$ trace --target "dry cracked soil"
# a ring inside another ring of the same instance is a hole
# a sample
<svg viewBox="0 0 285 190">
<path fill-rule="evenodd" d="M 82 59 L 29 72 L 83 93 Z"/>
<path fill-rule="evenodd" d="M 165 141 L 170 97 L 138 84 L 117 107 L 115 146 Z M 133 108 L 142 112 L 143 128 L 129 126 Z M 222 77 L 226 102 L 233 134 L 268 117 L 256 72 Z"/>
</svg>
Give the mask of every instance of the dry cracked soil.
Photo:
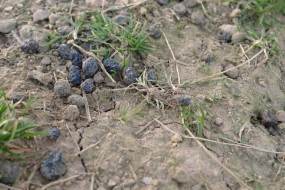
<svg viewBox="0 0 285 190">
<path fill-rule="evenodd" d="M 104 2 L 104 7 L 98 10 L 105 10 L 116 5 L 120 10 L 105 12 L 111 17 L 115 16 L 123 9 L 122 2 L 126 4 L 133 3 L 138 6 L 131 7 L 129 11 L 142 21 L 147 21 L 147 30 L 156 25 L 162 34 L 158 39 L 150 38 L 150 43 L 156 49 L 147 55 L 132 61 L 134 66 L 154 68 L 160 85 L 138 89 L 134 87 L 130 89 L 109 82 L 103 72 L 95 82 L 96 90 L 86 95 L 89 110 L 79 106 L 79 115 L 67 116 L 66 110 L 70 104 L 67 99 L 59 97 L 54 91 L 54 83 L 61 79 L 68 79 L 68 61 L 59 57 L 56 49 L 44 47 L 49 41 L 48 34 L 53 32 L 61 26 L 69 26 L 65 18 L 73 17 L 87 10 L 91 12 L 97 9 L 85 4 L 84 0 L 0 0 L 0 87 L 7 92 L 7 96 L 15 99 L 19 96 L 25 100 L 30 96 L 35 98 L 29 110 L 28 118 L 39 126 L 38 130 L 44 130 L 50 127 L 56 127 L 61 131 L 61 135 L 56 141 L 44 136 L 14 142 L 14 148 L 24 154 L 24 159 L 17 161 L 21 168 L 19 176 L 12 187 L 0 186 L 0 189 L 59 190 L 181 190 L 234 190 L 255 189 L 278 190 L 285 189 L 283 157 L 275 152 L 284 150 L 285 125 L 284 98 L 284 62 L 282 58 L 270 62 L 258 48 L 251 48 L 251 42 L 239 31 L 234 23 L 237 15 L 233 14 L 236 6 L 216 0 L 208 0 L 198 3 L 192 0 L 178 1 L 125 1 L 94 1 L 100 5 Z M 54 182 L 44 179 L 39 170 L 42 160 L 47 154 L 56 149 L 61 151 L 67 168 L 66 173 Z M 190 112 L 182 112 L 183 108 L 170 101 L 181 94 L 191 97 L 192 104 L 202 108 Z M 40 53 L 26 54 L 20 50 L 21 40 L 33 37 L 40 45 Z M 260 118 L 263 113 L 276 118 L 279 124 L 272 127 L 266 126 L 266 118 Z M 278 35 L 281 52 L 285 50 L 284 38 L 285 33 Z M 197 127 L 202 125 L 203 131 L 199 140 L 192 135 L 197 135 Z M 80 88 L 71 87 L 72 94 L 82 95 Z M 225 73 L 219 73 L 230 68 L 234 69 Z M 89 112 L 92 121 L 87 121 Z"/>
</svg>

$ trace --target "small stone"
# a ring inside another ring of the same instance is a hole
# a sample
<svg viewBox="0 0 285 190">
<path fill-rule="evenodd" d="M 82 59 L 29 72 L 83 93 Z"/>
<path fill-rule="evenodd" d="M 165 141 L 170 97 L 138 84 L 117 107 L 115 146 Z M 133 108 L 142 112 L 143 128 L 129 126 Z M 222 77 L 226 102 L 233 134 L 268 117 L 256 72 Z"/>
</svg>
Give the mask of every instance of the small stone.
<svg viewBox="0 0 285 190">
<path fill-rule="evenodd" d="M 203 14 L 201 12 L 197 11 L 193 12 L 191 15 L 191 19 L 193 23 L 199 26 L 204 26 L 206 22 L 205 23 L 205 18 Z"/>
<path fill-rule="evenodd" d="M 67 59 L 68 61 L 71 50 L 71 46 L 66 44 L 62 44 L 60 45 L 59 46 L 57 50 L 59 54 L 63 59 Z"/>
<path fill-rule="evenodd" d="M 214 60 L 214 56 L 213 52 L 209 51 L 207 52 L 206 53 L 202 55 L 202 60 L 206 62 L 207 63 L 209 63 L 213 61 Z"/>
<path fill-rule="evenodd" d="M 157 82 L 157 77 L 155 73 L 155 70 L 153 69 L 148 69 L 146 72 L 146 76 L 147 80 L 150 84 L 155 85 Z"/>
<path fill-rule="evenodd" d="M 62 35 L 66 35 L 72 32 L 73 30 L 73 28 L 69 26 L 64 25 L 66 26 L 61 26 L 57 28 L 57 32 Z"/>
<path fill-rule="evenodd" d="M 191 8 L 197 5 L 197 1 L 195 0 L 184 0 L 183 2 L 187 8 Z"/>
<path fill-rule="evenodd" d="M 241 12 L 241 10 L 237 8 L 235 9 L 231 12 L 229 16 L 232 18 L 235 18 L 239 16 Z"/>
<path fill-rule="evenodd" d="M 69 69 L 69 80 L 72 85 L 76 86 L 80 85 L 82 80 L 81 75 L 80 67 L 72 65 Z"/>
<path fill-rule="evenodd" d="M 73 105 L 77 105 L 75 106 L 81 107 L 85 106 L 85 102 L 86 102 L 85 98 L 79 95 L 75 94 L 74 94 L 68 97 L 68 103 L 72 104 Z"/>
<path fill-rule="evenodd" d="M 235 79 L 239 77 L 239 69 L 237 68 L 238 69 L 234 69 L 236 67 L 232 64 L 227 65 L 224 69 L 224 71 L 225 71 L 229 69 L 233 69 L 233 70 L 228 71 L 225 73 L 224 74 L 230 78 Z"/>
<path fill-rule="evenodd" d="M 77 106 L 75 105 L 68 105 L 64 112 L 64 119 L 69 121 L 73 121 L 77 119 L 79 115 L 79 110 Z"/>
<path fill-rule="evenodd" d="M 285 122 L 285 111 L 281 110 L 280 110 L 276 112 L 275 115 L 277 119 L 277 121 L 281 122 Z"/>
<path fill-rule="evenodd" d="M 13 92 L 12 93 L 12 94 L 7 97 L 9 99 L 7 100 L 12 100 L 14 103 L 19 101 L 25 97 L 23 93 L 15 91 Z"/>
<path fill-rule="evenodd" d="M 223 124 L 223 119 L 218 117 L 217 117 L 214 122 L 215 125 L 220 126 Z"/>
<path fill-rule="evenodd" d="M 14 7 L 12 6 L 8 6 L 4 8 L 4 11 L 8 12 L 12 10 L 13 10 Z"/>
<path fill-rule="evenodd" d="M 114 17 L 113 16 L 113 21 L 118 24 L 124 26 L 128 25 L 130 21 L 130 18 L 128 16 L 122 15 L 118 15 Z"/>
<path fill-rule="evenodd" d="M 178 95 L 174 96 L 174 100 L 175 99 L 177 104 L 180 106 L 189 106 L 192 102 L 190 97 L 191 96 L 185 95 L 181 94 L 183 95 Z"/>
<path fill-rule="evenodd" d="M 237 26 L 236 25 L 224 24 L 219 27 L 222 33 L 230 33 L 230 35 L 232 35 L 237 32 L 239 32 L 237 30 Z"/>
<path fill-rule="evenodd" d="M 162 33 L 161 32 L 159 28 L 157 27 L 151 27 L 149 31 L 149 36 L 155 39 L 159 39 L 160 38 Z"/>
<path fill-rule="evenodd" d="M 230 43 L 232 40 L 232 34 L 228 32 L 222 32 L 220 36 L 219 41 L 222 43 Z"/>
<path fill-rule="evenodd" d="M 113 74 L 120 73 L 122 69 L 121 68 L 119 64 L 113 59 L 109 58 L 108 58 L 104 60 L 103 63 L 104 66 L 107 72 Z"/>
<path fill-rule="evenodd" d="M 6 160 L 4 160 L 0 159 L 0 183 L 2 183 L 8 185 L 13 185 L 15 181 L 16 181 L 18 177 L 20 172 L 20 168 L 18 164 L 17 163 Z"/>
<path fill-rule="evenodd" d="M 0 22 L 0 33 L 6 34 L 9 33 L 17 27 L 17 20 L 15 19 L 1 19 Z"/>
<path fill-rule="evenodd" d="M 49 23 L 51 24 L 55 24 L 57 20 L 61 19 L 60 18 L 60 15 L 56 14 L 53 14 L 49 15 Z"/>
<path fill-rule="evenodd" d="M 278 123 L 277 119 L 273 111 L 271 110 L 265 110 L 261 112 L 259 116 L 261 121 L 261 124 L 265 126 L 266 127 L 273 127 L 277 125 Z"/>
<path fill-rule="evenodd" d="M 171 141 L 174 143 L 178 143 L 182 142 L 183 139 L 182 138 L 180 134 L 177 133 L 175 134 L 171 137 Z"/>
<path fill-rule="evenodd" d="M 150 185 L 152 181 L 152 178 L 150 177 L 143 177 L 142 182 L 146 185 Z"/>
<path fill-rule="evenodd" d="M 187 10 L 184 4 L 180 3 L 178 3 L 173 6 L 173 11 L 180 16 L 183 16 L 187 14 Z"/>
<path fill-rule="evenodd" d="M 156 0 L 157 3 L 161 5 L 165 5 L 169 4 L 170 0 Z"/>
<path fill-rule="evenodd" d="M 244 40 L 245 36 L 242 32 L 236 32 L 232 35 L 231 40 L 233 43 L 242 42 Z"/>
<path fill-rule="evenodd" d="M 51 64 L 52 63 L 51 59 L 47 56 L 46 56 L 42 58 L 41 63 L 43 65 L 47 66 Z"/>
<path fill-rule="evenodd" d="M 93 79 L 86 79 L 81 85 L 82 90 L 86 93 L 88 93 L 86 94 L 92 93 L 92 92 L 95 88 Z"/>
<path fill-rule="evenodd" d="M 281 152 L 283 153 L 278 153 L 276 154 L 276 158 L 279 160 L 283 160 L 285 157 L 285 148 L 284 147 L 280 147 L 276 149 L 277 152 Z"/>
<path fill-rule="evenodd" d="M 68 97 L 71 93 L 71 88 L 69 82 L 66 80 L 61 79 L 57 81 L 54 86 L 54 91 L 61 97 Z"/>
<path fill-rule="evenodd" d="M 129 85 L 137 82 L 137 80 L 139 76 L 139 75 L 136 70 L 132 67 L 128 67 L 124 70 L 123 75 L 123 80 L 125 83 L 125 84 Z"/>
<path fill-rule="evenodd" d="M 83 59 L 79 52 L 74 49 L 71 49 L 70 53 L 69 54 L 69 59 L 71 60 L 72 64 L 81 68 L 82 66 L 82 61 Z"/>
<path fill-rule="evenodd" d="M 53 76 L 51 74 L 47 73 L 43 73 L 39 71 L 35 70 L 34 70 L 29 73 L 28 74 L 27 79 L 28 79 L 37 84 L 39 84 L 47 87 L 51 87 L 53 82 Z"/>
<path fill-rule="evenodd" d="M 83 62 L 83 64 L 82 69 L 83 67 L 83 73 L 86 79 L 87 78 L 93 78 L 96 73 L 98 72 L 99 68 L 98 63 L 96 59 L 92 57 L 91 57 L 87 59 Z"/>
<path fill-rule="evenodd" d="M 110 179 L 109 178 L 107 185 L 109 187 L 113 187 L 117 184 L 114 180 Z"/>
<path fill-rule="evenodd" d="M 62 154 L 59 150 L 55 150 L 47 155 L 42 161 L 41 163 L 40 172 L 43 177 L 48 180 L 55 180 L 59 178 L 65 174 L 67 170 L 66 163 L 65 165 L 64 159 Z"/>
<path fill-rule="evenodd" d="M 40 52 L 39 51 L 39 46 L 38 42 L 33 39 L 27 39 L 23 41 L 23 43 L 20 48 L 21 48 L 22 51 L 29 54 L 36 53 Z"/>
<path fill-rule="evenodd" d="M 96 84 L 99 84 L 104 82 L 104 78 L 102 72 L 98 72 L 94 75 L 93 79 Z"/>
<path fill-rule="evenodd" d="M 49 16 L 49 12 L 45 10 L 38 9 L 37 11 L 33 13 L 33 21 L 36 22 L 47 20 Z"/>
<path fill-rule="evenodd" d="M 280 123 L 277 125 L 278 129 L 284 130 L 285 128 L 285 123 Z"/>
<path fill-rule="evenodd" d="M 145 7 L 141 7 L 139 10 L 139 14 L 143 16 L 145 16 L 147 13 L 147 9 Z"/>
<path fill-rule="evenodd" d="M 49 138 L 53 140 L 57 140 L 61 135 L 61 131 L 57 128 L 56 127 L 52 127 L 47 129 L 48 135 Z"/>
</svg>

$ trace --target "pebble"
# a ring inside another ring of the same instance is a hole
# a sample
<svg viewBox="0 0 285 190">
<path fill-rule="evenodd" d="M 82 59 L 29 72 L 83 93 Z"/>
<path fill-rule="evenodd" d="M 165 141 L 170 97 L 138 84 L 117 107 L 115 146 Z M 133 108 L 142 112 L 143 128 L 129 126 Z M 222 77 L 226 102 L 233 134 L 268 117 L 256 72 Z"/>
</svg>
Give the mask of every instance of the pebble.
<svg viewBox="0 0 285 190">
<path fill-rule="evenodd" d="M 273 111 L 271 110 L 263 110 L 260 114 L 261 124 L 265 126 L 266 127 L 273 127 L 277 125 L 278 123 L 277 119 Z"/>
<path fill-rule="evenodd" d="M 187 10 L 184 4 L 180 3 L 178 3 L 173 6 L 173 10 L 177 15 L 181 16 L 185 16 L 187 14 Z"/>
<path fill-rule="evenodd" d="M 222 33 L 230 33 L 232 35 L 237 32 L 239 32 L 237 30 L 237 26 L 235 25 L 228 24 L 224 24 L 220 26 L 219 29 L 220 29 Z"/>
<path fill-rule="evenodd" d="M 145 16 L 147 13 L 147 9 L 145 7 L 141 7 L 139 10 L 139 14 L 143 16 Z"/>
<path fill-rule="evenodd" d="M 41 64 L 46 66 L 51 64 L 52 62 L 51 60 L 48 56 L 44 56 L 41 61 Z"/>
<path fill-rule="evenodd" d="M 92 92 L 95 88 L 93 79 L 89 79 L 91 78 L 87 79 L 81 84 L 81 86 L 82 90 L 87 94 L 92 93 Z"/>
<path fill-rule="evenodd" d="M 193 23 L 199 26 L 204 26 L 206 22 L 205 23 L 205 18 L 203 14 L 201 12 L 197 11 L 193 12 L 191 15 L 191 19 Z"/>
<path fill-rule="evenodd" d="M 72 104 L 73 105 L 77 105 L 75 106 L 81 107 L 85 106 L 85 102 L 86 102 L 84 97 L 81 96 L 76 94 L 72 94 L 74 95 L 70 95 L 68 98 L 68 103 Z"/>
<path fill-rule="evenodd" d="M 25 97 L 23 93 L 15 91 L 11 93 L 12 94 L 8 96 L 8 100 L 12 100 L 14 103 L 19 101 Z"/>
<path fill-rule="evenodd" d="M 235 18 L 239 16 L 241 12 L 241 10 L 237 8 L 235 9 L 231 12 L 229 16 L 231 17 L 229 18 Z"/>
<path fill-rule="evenodd" d="M 217 117 L 214 122 L 215 125 L 220 126 L 223 124 L 223 119 L 218 117 Z"/>
<path fill-rule="evenodd" d="M 0 22 L 0 33 L 6 34 L 9 33 L 17 27 L 17 20 L 15 19 L 1 19 Z"/>
<path fill-rule="evenodd" d="M 117 184 L 114 180 L 110 179 L 109 178 L 107 185 L 109 187 L 113 187 Z"/>
<path fill-rule="evenodd" d="M 155 70 L 153 69 L 148 69 L 146 72 L 147 81 L 151 84 L 154 85 L 157 83 L 157 77 L 155 73 Z"/>
<path fill-rule="evenodd" d="M 137 82 L 137 80 L 139 76 L 139 75 L 135 69 L 136 68 L 130 67 L 128 67 L 124 70 L 123 75 L 123 80 L 125 83 L 125 84 L 129 85 Z"/>
<path fill-rule="evenodd" d="M 69 59 L 71 60 L 72 64 L 81 68 L 82 66 L 82 61 L 83 59 L 79 52 L 74 49 L 71 49 L 70 53 L 69 54 Z"/>
<path fill-rule="evenodd" d="M 183 2 L 187 8 L 191 8 L 197 5 L 197 1 L 195 0 L 184 0 Z"/>
<path fill-rule="evenodd" d="M 170 0 L 156 0 L 157 3 L 161 5 L 165 5 L 169 4 Z"/>
<path fill-rule="evenodd" d="M 16 181 L 18 177 L 20 172 L 20 168 L 18 164 L 17 163 L 6 160 L 4 160 L 0 159 L 0 183 L 2 183 L 8 185 L 13 185 L 15 181 Z"/>
<path fill-rule="evenodd" d="M 278 152 L 284 152 L 284 153 L 276 153 L 276 158 L 280 160 L 283 160 L 285 157 L 285 149 L 284 147 L 280 147 L 275 150 Z"/>
<path fill-rule="evenodd" d="M 33 20 L 34 22 L 38 22 L 46 20 L 49 18 L 49 12 L 45 10 L 38 9 L 38 10 L 33 13 Z"/>
<path fill-rule="evenodd" d="M 69 121 L 73 121 L 77 119 L 79 115 L 79 110 L 77 106 L 75 105 L 68 105 L 64 112 L 64 119 Z"/>
<path fill-rule="evenodd" d="M 61 97 L 68 97 L 71 93 L 71 87 L 68 81 L 63 79 L 60 79 L 55 83 L 54 88 L 55 93 L 56 93 Z"/>
<path fill-rule="evenodd" d="M 219 39 L 220 43 L 230 43 L 232 40 L 232 34 L 228 32 L 222 32 Z"/>
<path fill-rule="evenodd" d="M 48 135 L 49 138 L 53 140 L 57 140 L 61 135 L 61 131 L 56 127 L 52 127 L 47 129 Z"/>
<path fill-rule="evenodd" d="M 117 73 L 121 72 L 121 68 L 120 66 L 114 59 L 108 58 L 107 60 L 106 58 L 103 62 L 103 64 L 105 68 L 108 73 Z"/>
<path fill-rule="evenodd" d="M 72 65 L 69 69 L 69 80 L 72 85 L 76 86 L 80 85 L 82 80 L 81 78 L 81 74 L 80 67 Z"/>
<path fill-rule="evenodd" d="M 183 139 L 182 138 L 180 134 L 177 133 L 175 134 L 171 137 L 171 141 L 174 143 L 178 143 L 182 142 Z"/>
<path fill-rule="evenodd" d="M 59 45 L 59 46 L 57 50 L 59 54 L 63 59 L 67 59 L 67 60 L 69 59 L 69 55 L 71 51 L 71 46 L 66 44 L 63 44 Z"/>
<path fill-rule="evenodd" d="M 39 52 L 39 46 L 38 42 L 33 39 L 27 39 L 23 41 L 23 43 L 20 48 L 21 48 L 22 51 L 28 54 L 37 53 Z"/>
<path fill-rule="evenodd" d="M 179 106 L 189 106 L 192 102 L 190 96 L 186 95 L 185 95 L 181 94 L 183 95 L 178 95 L 174 96 L 174 98 Z"/>
<path fill-rule="evenodd" d="M 57 32 L 62 35 L 66 35 L 72 32 L 73 30 L 73 28 L 69 26 L 63 25 L 65 26 L 60 26 L 57 28 Z"/>
<path fill-rule="evenodd" d="M 28 79 L 32 81 L 33 83 L 42 85 L 47 87 L 51 87 L 53 82 L 53 76 L 51 74 L 47 73 L 43 73 L 39 71 L 35 70 L 34 70 L 30 72 L 29 71 L 27 78 Z"/>
<path fill-rule="evenodd" d="M 49 17 L 49 23 L 54 25 L 56 22 L 57 21 L 60 19 L 60 15 L 56 14 L 50 14 Z"/>
<path fill-rule="evenodd" d="M 13 10 L 14 7 L 12 6 L 8 6 L 4 8 L 4 11 L 8 12 L 12 10 Z"/>
<path fill-rule="evenodd" d="M 158 27 L 154 26 L 155 27 L 151 27 L 149 31 L 149 36 L 155 39 L 159 39 L 161 37 L 162 33 Z"/>
<path fill-rule="evenodd" d="M 275 114 L 277 121 L 281 122 L 285 122 L 285 111 L 281 110 L 280 110 L 275 113 Z"/>
<path fill-rule="evenodd" d="M 124 26 L 128 25 L 130 21 L 130 18 L 128 16 L 124 15 L 118 15 L 114 17 L 113 16 L 113 21 L 118 24 Z"/>
<path fill-rule="evenodd" d="M 43 159 L 41 163 L 40 172 L 43 177 L 48 180 L 55 180 L 59 178 L 65 174 L 67 170 L 66 164 L 65 164 L 63 156 L 60 150 L 56 150 L 52 152 L 51 152 Z"/>
<path fill-rule="evenodd" d="M 142 182 L 146 185 L 150 185 L 152 181 L 152 178 L 150 177 L 143 177 Z"/>
<path fill-rule="evenodd" d="M 87 78 L 93 78 L 96 73 L 98 72 L 99 68 L 98 63 L 96 59 L 92 57 L 91 57 L 87 59 L 83 62 L 83 73 L 86 79 Z"/>
<path fill-rule="evenodd" d="M 237 68 L 238 69 L 233 69 L 234 68 L 236 67 L 232 64 L 230 64 L 228 65 L 224 68 L 224 71 L 230 69 L 232 69 L 234 70 L 231 70 L 225 73 L 224 74 L 230 78 L 235 79 L 239 77 L 239 69 Z"/>
<path fill-rule="evenodd" d="M 99 84 L 104 82 L 104 78 L 102 72 L 98 72 L 94 75 L 93 79 L 96 84 Z"/>
</svg>

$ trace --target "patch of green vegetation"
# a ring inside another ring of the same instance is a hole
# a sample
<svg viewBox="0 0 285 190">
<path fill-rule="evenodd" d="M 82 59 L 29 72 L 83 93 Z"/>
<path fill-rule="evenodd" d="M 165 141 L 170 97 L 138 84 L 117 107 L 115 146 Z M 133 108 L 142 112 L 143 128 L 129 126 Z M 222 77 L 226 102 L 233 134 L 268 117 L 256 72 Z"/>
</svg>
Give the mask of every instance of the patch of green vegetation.
<svg viewBox="0 0 285 190">
<path fill-rule="evenodd" d="M 148 39 L 148 35 L 145 30 L 146 23 L 141 23 L 136 17 L 131 15 L 125 17 L 129 20 L 125 25 L 121 25 L 117 23 L 111 18 L 107 16 L 100 13 L 94 13 L 90 14 L 84 14 L 80 17 L 73 19 L 71 18 L 69 24 L 73 27 L 73 31 L 69 34 L 63 36 L 58 33 L 50 34 L 50 42 L 46 45 L 49 47 L 56 43 L 65 41 L 73 39 L 77 45 L 87 42 L 93 43 L 90 52 L 96 53 L 103 54 L 104 57 L 108 57 L 115 52 L 119 52 L 127 56 L 131 54 L 145 54 L 153 50 Z"/>
<path fill-rule="evenodd" d="M 17 116 L 15 107 L 8 101 L 3 91 L 0 91 L 0 152 L 2 152 L 10 155 L 19 157 L 20 155 L 17 154 L 12 151 L 7 145 L 9 143 L 17 139 L 36 136 L 46 134 L 45 132 L 30 132 L 29 130 L 33 129 L 37 126 L 28 123 L 24 118 L 20 117 Z"/>
<path fill-rule="evenodd" d="M 227 0 L 228 2 L 235 3 L 241 10 L 241 16 L 238 23 L 242 31 L 246 33 L 247 38 L 252 41 L 254 46 L 266 49 L 268 53 L 269 58 L 274 58 L 280 54 L 279 48 L 277 42 L 277 37 L 276 32 L 280 31 L 281 24 L 278 22 L 277 17 L 278 14 L 285 14 L 285 0 L 256 0 L 252 1 L 242 0 Z"/>
<path fill-rule="evenodd" d="M 204 106 L 200 104 L 198 105 L 193 104 L 193 105 L 182 107 L 180 109 L 180 116 L 184 121 L 184 127 L 188 128 L 192 128 L 195 131 L 196 135 L 196 136 L 201 137 L 203 136 L 204 127 L 205 117 L 206 116 L 205 113 Z"/>
<path fill-rule="evenodd" d="M 126 107 L 119 111 L 118 116 L 119 120 L 123 123 L 126 123 L 131 121 L 136 116 L 140 117 L 144 117 L 146 113 L 145 112 L 143 109 L 144 108 L 144 104 L 140 104 L 132 108 L 129 106 Z"/>
</svg>

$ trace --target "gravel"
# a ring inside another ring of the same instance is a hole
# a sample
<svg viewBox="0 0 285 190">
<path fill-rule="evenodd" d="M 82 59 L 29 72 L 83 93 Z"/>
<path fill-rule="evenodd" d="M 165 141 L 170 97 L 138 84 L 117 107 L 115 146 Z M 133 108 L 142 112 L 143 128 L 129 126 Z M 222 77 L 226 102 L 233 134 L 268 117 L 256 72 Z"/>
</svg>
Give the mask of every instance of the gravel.
<svg viewBox="0 0 285 190">
<path fill-rule="evenodd" d="M 139 75 L 136 70 L 132 67 L 128 67 L 124 70 L 123 75 L 123 80 L 125 83 L 125 84 L 129 85 L 137 82 L 137 80 L 139 76 Z"/>
<path fill-rule="evenodd" d="M 92 57 L 91 57 L 87 59 L 83 62 L 83 73 L 86 79 L 87 78 L 93 78 L 96 73 L 98 72 L 99 68 L 98 63 L 96 59 Z"/>
<path fill-rule="evenodd" d="M 82 57 L 79 52 L 74 49 L 71 49 L 70 53 L 69 54 L 69 58 L 73 65 L 76 66 L 80 67 L 81 69 L 82 65 L 82 59 L 83 61 Z"/>
<path fill-rule="evenodd" d="M 85 98 L 79 95 L 75 94 L 74 94 L 68 97 L 68 103 L 73 104 L 71 105 L 75 105 L 79 107 L 83 107 L 85 104 Z"/>
<path fill-rule="evenodd" d="M 93 92 L 91 91 L 95 90 L 93 89 L 95 88 L 93 79 L 86 79 L 81 85 L 82 90 L 86 93 L 88 94 Z"/>
<path fill-rule="evenodd" d="M 69 69 L 69 80 L 72 85 L 76 86 L 80 85 L 82 80 L 81 78 L 81 74 L 80 67 L 72 65 Z"/>
<path fill-rule="evenodd" d="M 77 106 L 75 105 L 68 105 L 64 112 L 64 116 L 65 120 L 72 121 L 73 121 L 77 119 L 79 115 L 79 110 Z"/>
<path fill-rule="evenodd" d="M 59 46 L 57 50 L 59 54 L 63 59 L 67 59 L 67 60 L 69 59 L 69 55 L 71 51 L 71 46 L 66 44 L 63 44 L 59 45 Z"/>
<path fill-rule="evenodd" d="M 71 93 L 71 89 L 70 85 L 68 81 L 63 79 L 58 80 L 55 84 L 54 87 L 55 94 L 56 93 L 61 97 L 68 97 Z"/>
<path fill-rule="evenodd" d="M 52 127 L 47 129 L 48 135 L 49 138 L 53 140 L 57 140 L 61 135 L 61 131 L 57 128 L 56 127 Z"/>
<path fill-rule="evenodd" d="M 1 158 L 0 163 L 0 183 L 7 184 L 5 185 L 10 185 L 14 184 L 14 183 L 18 177 L 20 172 L 20 168 L 18 164 L 17 163 L 6 160 L 2 160 Z"/>
<path fill-rule="evenodd" d="M 6 34 L 9 33 L 17 27 L 17 20 L 15 19 L 1 19 L 0 22 L 0 33 Z"/>
<path fill-rule="evenodd" d="M 67 170 L 66 164 L 65 164 L 63 156 L 60 150 L 56 150 L 52 152 L 51 152 L 43 159 L 41 163 L 40 172 L 43 177 L 48 180 L 55 180 L 59 178 L 65 174 Z"/>
<path fill-rule="evenodd" d="M 117 73 L 121 72 L 121 68 L 120 66 L 114 59 L 108 58 L 107 60 L 106 58 L 103 62 L 103 64 L 105 68 L 108 73 Z"/>
<path fill-rule="evenodd" d="M 38 42 L 33 39 L 27 39 L 23 41 L 23 43 L 20 48 L 21 48 L 22 51 L 28 54 L 37 53 L 39 52 L 39 46 Z"/>
</svg>

